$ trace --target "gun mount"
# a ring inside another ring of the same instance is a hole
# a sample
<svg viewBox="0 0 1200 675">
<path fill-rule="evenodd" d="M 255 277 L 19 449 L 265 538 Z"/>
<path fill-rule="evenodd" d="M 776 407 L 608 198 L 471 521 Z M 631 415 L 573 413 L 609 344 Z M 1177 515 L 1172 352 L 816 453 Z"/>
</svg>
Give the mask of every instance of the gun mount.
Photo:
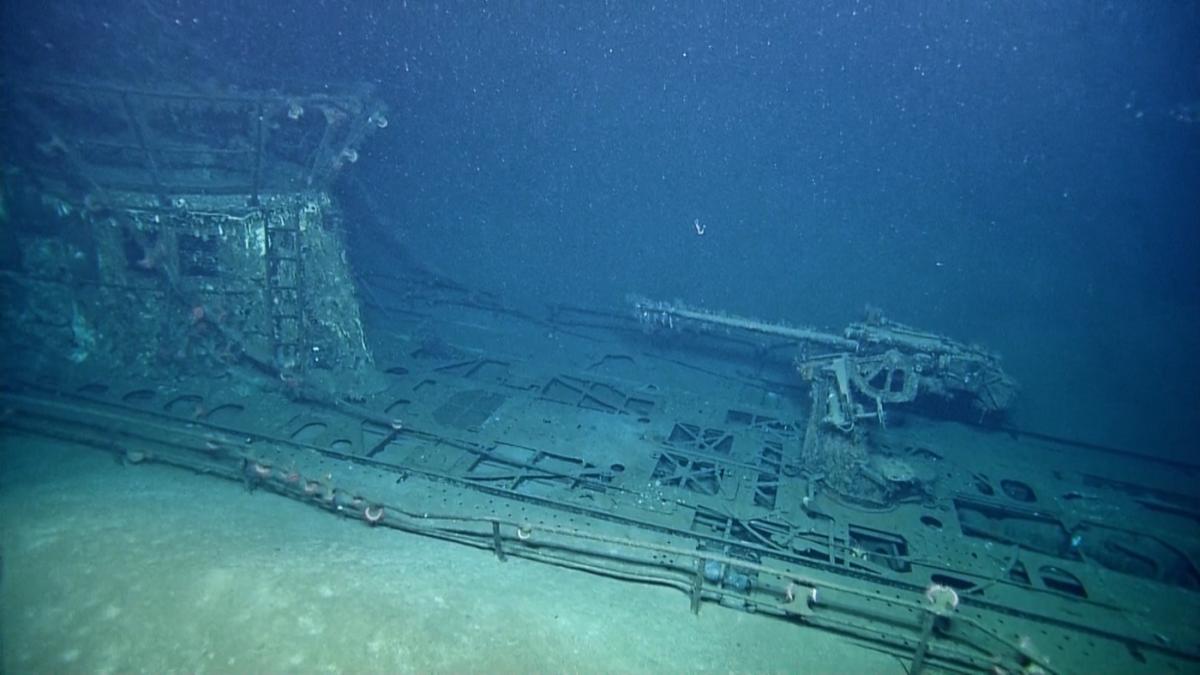
<svg viewBox="0 0 1200 675">
<path fill-rule="evenodd" d="M 815 410 L 823 423 L 847 433 L 853 431 L 859 419 L 873 419 L 884 425 L 886 420 L 884 405 L 912 403 L 925 396 L 951 402 L 966 401 L 981 417 L 1002 413 L 1010 407 L 1018 390 L 1017 382 L 1001 368 L 999 357 L 977 346 L 965 344 L 942 335 L 921 331 L 885 318 L 880 311 L 868 308 L 866 320 L 850 324 L 841 335 L 806 328 L 705 311 L 675 303 L 633 299 L 638 320 L 646 329 L 709 332 L 716 330 L 795 342 L 798 353 L 793 364 L 802 377 L 813 384 Z"/>
</svg>

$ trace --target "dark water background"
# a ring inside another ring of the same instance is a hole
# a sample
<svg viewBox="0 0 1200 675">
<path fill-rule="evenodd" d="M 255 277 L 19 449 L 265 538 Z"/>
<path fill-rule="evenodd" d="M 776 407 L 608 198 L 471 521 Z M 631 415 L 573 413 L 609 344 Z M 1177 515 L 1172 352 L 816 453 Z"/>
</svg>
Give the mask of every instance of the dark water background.
<svg viewBox="0 0 1200 675">
<path fill-rule="evenodd" d="M 48 69 L 79 79 L 181 83 L 194 88 L 319 86 L 327 82 L 370 81 L 391 108 L 389 128 L 372 138 L 340 185 L 357 239 L 394 238 L 439 271 L 528 307 L 549 301 L 618 307 L 630 291 L 749 315 L 835 328 L 855 319 L 869 302 L 901 321 L 993 347 L 1026 387 L 1015 421 L 1020 425 L 1146 452 L 1195 458 L 1194 426 L 1200 417 L 1200 271 L 1200 39 L 1200 5 L 1195 2 L 1100 2 L 1093 0 L 957 3 L 502 2 L 145 2 L 7 2 L 1 7 L 5 70 Z M 358 188 L 371 195 L 383 227 L 364 218 Z M 395 264 L 359 254 L 365 265 Z"/>
</svg>

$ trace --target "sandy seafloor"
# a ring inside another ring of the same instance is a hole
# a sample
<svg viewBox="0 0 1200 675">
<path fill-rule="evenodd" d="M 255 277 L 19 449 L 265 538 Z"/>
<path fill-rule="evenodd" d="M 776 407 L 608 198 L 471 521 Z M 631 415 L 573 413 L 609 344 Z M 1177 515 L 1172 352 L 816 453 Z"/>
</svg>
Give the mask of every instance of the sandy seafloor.
<svg viewBox="0 0 1200 675">
<path fill-rule="evenodd" d="M 238 484 L 155 465 L 120 466 L 107 454 L 59 442 L 4 433 L 0 438 L 0 541 L 3 557 L 0 603 L 3 672 L 364 672 L 709 672 L 903 673 L 898 659 L 863 649 L 836 636 L 765 617 L 708 605 L 692 616 L 686 596 L 673 590 L 618 581 L 517 559 L 502 563 L 489 553 L 425 537 L 369 527 L 269 493 L 248 493 Z"/>
</svg>

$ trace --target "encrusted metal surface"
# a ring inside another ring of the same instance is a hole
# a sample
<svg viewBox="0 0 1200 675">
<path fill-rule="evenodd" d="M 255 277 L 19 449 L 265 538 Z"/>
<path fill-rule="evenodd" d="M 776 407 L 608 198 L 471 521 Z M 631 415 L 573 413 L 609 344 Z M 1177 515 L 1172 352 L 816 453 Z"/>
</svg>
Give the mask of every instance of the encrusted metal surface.
<svg viewBox="0 0 1200 675">
<path fill-rule="evenodd" d="M 109 207 L 98 211 L 42 191 L 28 182 L 20 182 L 6 195 L 14 223 L 4 223 L 3 235 L 15 244 L 0 276 L 0 321 L 5 327 L 4 344 L 9 356 L 47 371 L 96 364 L 148 376 L 167 371 L 190 377 L 222 377 L 239 364 L 289 377 L 308 372 L 339 394 L 359 390 L 371 363 L 343 250 L 340 218 L 326 194 L 263 194 L 254 206 L 234 196 L 187 195 L 184 207 L 161 207 L 149 194 L 109 192 Z"/>
<path fill-rule="evenodd" d="M 1110 454 L 1097 461 L 1091 449 L 915 418 L 906 426 L 873 429 L 865 440 L 865 480 L 877 489 L 855 493 L 810 470 L 803 453 L 811 424 L 806 395 L 708 365 L 676 365 L 677 354 L 600 328 L 574 326 L 579 369 L 500 354 L 452 359 L 431 359 L 419 344 L 390 364 L 387 389 L 358 402 L 297 403 L 277 395 L 242 398 L 160 383 L 133 390 L 86 381 L 47 390 L 32 382 L 3 394 L 7 425 L 96 444 L 132 462 L 162 461 L 238 480 L 356 518 L 494 549 L 501 558 L 514 555 L 678 587 L 698 606 L 710 602 L 833 630 L 927 665 L 953 670 L 1022 669 L 1069 672 L 1105 663 L 1115 672 L 1187 671 L 1200 662 L 1198 629 L 1180 618 L 1197 609 L 1196 524 L 1200 510 L 1188 494 L 1197 469 Z M 431 310 L 418 321 L 437 324 L 452 343 L 457 326 L 472 324 L 455 311 Z M 620 363 L 621 377 L 598 375 L 589 366 Z M 484 352 L 487 345 L 458 343 L 457 352 Z M 572 344 L 570 332 L 553 337 Z"/>
</svg>

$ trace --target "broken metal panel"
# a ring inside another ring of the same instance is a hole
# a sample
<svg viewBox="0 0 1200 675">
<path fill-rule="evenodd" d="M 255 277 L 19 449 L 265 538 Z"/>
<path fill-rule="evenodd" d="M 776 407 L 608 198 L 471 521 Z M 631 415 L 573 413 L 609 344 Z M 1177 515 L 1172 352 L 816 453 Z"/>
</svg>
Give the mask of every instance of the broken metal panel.
<svg viewBox="0 0 1200 675">
<path fill-rule="evenodd" d="M 384 107 L 365 89 L 329 90 L 320 94 L 228 91 L 198 92 L 166 87 L 152 90 L 117 85 L 6 79 L 0 88 L 0 102 L 10 118 L 0 141 L 5 151 L 4 219 L 1 231 L 16 253 L 5 257 L 3 325 L 10 353 L 26 355 L 17 363 L 34 369 L 99 368 L 150 376 L 163 370 L 189 376 L 290 381 L 298 390 L 304 376 L 327 390 L 354 397 L 375 386 L 342 239 L 340 216 L 326 192 L 338 171 L 354 161 L 367 135 L 387 125 Z"/>
<path fill-rule="evenodd" d="M 11 351 L 33 355 L 39 368 L 79 367 L 117 369 L 148 377 L 164 370 L 219 378 L 243 368 L 319 376 L 335 389 L 349 394 L 371 363 L 343 255 L 338 214 L 325 194 L 311 193 L 262 195 L 255 207 L 239 196 L 198 195 L 178 196 L 165 208 L 150 194 L 108 191 L 109 207 L 94 210 L 26 184 L 16 186 L 12 234 L 22 254 L 1 282 L 12 301 L 2 309 L 5 337 Z"/>
</svg>

